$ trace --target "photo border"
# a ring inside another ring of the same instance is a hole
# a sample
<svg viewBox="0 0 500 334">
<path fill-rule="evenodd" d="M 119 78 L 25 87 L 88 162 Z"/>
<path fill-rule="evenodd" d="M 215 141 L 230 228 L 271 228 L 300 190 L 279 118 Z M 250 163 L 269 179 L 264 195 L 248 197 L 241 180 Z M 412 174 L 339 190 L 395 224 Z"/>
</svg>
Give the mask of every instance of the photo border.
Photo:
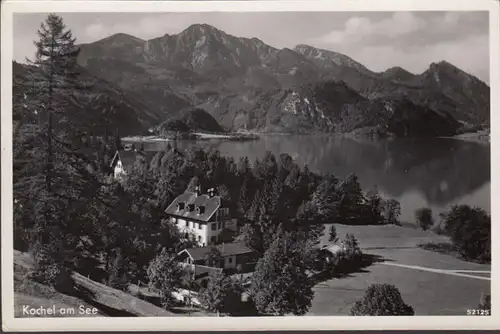
<svg viewBox="0 0 500 334">
<path fill-rule="evenodd" d="M 500 329 L 500 307 L 496 307 L 496 302 L 500 300 L 500 285 L 491 284 L 492 312 L 495 316 L 485 317 L 465 316 L 403 316 L 371 317 L 331 316 L 242 317 L 194 317 L 74 318 L 14 318 L 13 249 L 12 149 L 12 73 L 13 13 L 47 12 L 206 12 L 213 11 L 236 12 L 349 11 L 489 11 L 490 65 L 491 161 L 491 171 L 500 170 L 500 152 L 494 149 L 500 140 L 500 131 L 492 124 L 500 124 L 500 105 L 499 101 L 500 75 L 499 60 L 500 30 L 499 19 L 500 9 L 499 2 L 495 0 L 354 0 L 262 1 L 69 1 L 6 1 L 2 3 L 1 22 L 1 164 L 2 266 L 2 323 L 4 331 L 124 331 L 141 330 L 154 331 L 165 330 L 176 331 L 259 330 L 366 330 L 443 329 Z M 500 241 L 500 225 L 492 223 L 492 245 L 491 282 L 500 277 L 498 265 L 500 252 L 493 244 Z M 499 208 L 494 205 L 495 191 L 500 189 L 499 178 L 492 172 L 491 177 L 491 215 L 493 219 L 500 216 Z"/>
</svg>

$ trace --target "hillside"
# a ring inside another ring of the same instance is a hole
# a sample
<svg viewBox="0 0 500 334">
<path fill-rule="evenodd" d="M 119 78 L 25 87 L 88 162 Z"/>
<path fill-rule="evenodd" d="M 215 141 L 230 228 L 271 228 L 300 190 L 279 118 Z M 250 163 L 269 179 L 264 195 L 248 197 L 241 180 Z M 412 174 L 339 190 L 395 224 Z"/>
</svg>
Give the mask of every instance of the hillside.
<svg viewBox="0 0 500 334">
<path fill-rule="evenodd" d="M 243 38 L 232 36 L 214 27 L 204 24 L 195 24 L 176 35 L 166 35 L 146 41 L 129 35 L 117 34 L 96 42 L 82 45 L 79 63 L 92 74 L 112 83 L 154 112 L 161 121 L 182 117 L 183 113 L 193 107 L 205 110 L 224 128 L 234 130 L 242 128 L 263 131 L 271 131 L 282 126 L 274 126 L 276 111 L 291 90 L 301 94 L 302 87 L 310 85 L 322 85 L 328 82 L 343 82 L 356 94 L 350 94 L 351 100 L 338 102 L 337 105 L 348 105 L 339 116 L 331 119 L 333 125 L 323 126 L 321 122 L 309 121 L 315 117 L 296 120 L 284 120 L 286 128 L 293 132 L 316 131 L 347 131 L 352 129 L 352 119 L 374 111 L 369 117 L 379 117 L 378 107 L 388 101 L 404 101 L 415 112 L 424 112 L 423 119 L 446 120 L 445 129 L 441 132 L 438 126 L 427 134 L 440 135 L 449 134 L 450 115 L 454 120 L 473 125 L 489 123 L 490 88 L 478 79 L 446 62 L 433 63 L 422 74 L 413 74 L 401 68 L 395 67 L 380 73 L 374 72 L 347 56 L 330 50 L 324 50 L 302 44 L 292 49 L 277 49 L 256 38 Z M 407 122 L 420 121 L 421 116 L 412 115 Z M 381 117 L 376 123 L 386 126 L 387 118 Z M 332 101 L 321 101 L 317 98 L 316 103 L 332 105 Z M 412 131 L 395 131 L 401 135 L 415 133 Z M 371 103 L 372 107 L 352 107 Z M 410 111 L 402 112 L 409 115 Z"/>
<path fill-rule="evenodd" d="M 158 126 L 154 128 L 154 132 L 155 132 L 161 135 L 170 132 L 179 132 L 183 133 L 194 132 L 223 133 L 224 129 L 219 124 L 211 115 L 202 109 L 196 108 L 182 112 L 180 116 L 175 116 L 163 122 Z"/>
<path fill-rule="evenodd" d="M 23 317 L 23 313 L 22 309 L 23 305 L 29 305 L 34 308 L 42 307 L 49 308 L 56 304 L 56 308 L 74 309 L 76 312 L 74 316 L 85 316 L 78 314 L 79 307 L 83 305 L 86 308 L 97 308 L 97 314 L 88 316 L 162 316 L 167 317 L 176 315 L 122 291 L 120 291 L 91 280 L 77 273 L 72 274 L 75 281 L 75 293 L 70 295 L 55 291 L 47 286 L 36 282 L 26 277 L 26 273 L 32 268 L 33 264 L 31 257 L 27 254 L 14 250 L 14 294 L 15 316 Z M 65 316 L 60 314 L 58 316 Z"/>
<path fill-rule="evenodd" d="M 74 90 L 72 97 L 65 93 L 56 94 L 55 99 L 67 106 L 66 113 L 69 117 L 78 117 L 83 114 L 90 118 L 94 117 L 96 122 L 100 117 L 105 116 L 106 121 L 114 125 L 118 135 L 137 134 L 145 133 L 152 126 L 159 123 L 161 119 L 158 113 L 148 108 L 142 100 L 135 98 L 132 94 L 123 91 L 109 82 L 89 74 L 84 68 L 80 68 L 81 81 L 90 87 L 80 90 Z M 32 75 L 35 79 L 40 75 L 35 67 L 13 62 L 13 89 L 14 117 L 19 119 L 32 120 L 37 117 L 36 105 L 27 105 L 24 98 L 33 80 Z M 97 126 L 94 131 L 99 132 Z"/>
<path fill-rule="evenodd" d="M 261 131 L 278 132 L 297 132 L 302 133 L 321 132 L 350 133 L 354 132 L 382 136 L 422 136 L 453 135 L 461 125 L 446 113 L 438 113 L 423 106 L 416 105 L 407 99 L 382 99 L 370 100 L 360 95 L 342 82 L 327 81 L 322 83 L 303 86 L 295 90 L 282 90 L 262 95 L 256 106 L 245 115 L 252 127 Z"/>
</svg>

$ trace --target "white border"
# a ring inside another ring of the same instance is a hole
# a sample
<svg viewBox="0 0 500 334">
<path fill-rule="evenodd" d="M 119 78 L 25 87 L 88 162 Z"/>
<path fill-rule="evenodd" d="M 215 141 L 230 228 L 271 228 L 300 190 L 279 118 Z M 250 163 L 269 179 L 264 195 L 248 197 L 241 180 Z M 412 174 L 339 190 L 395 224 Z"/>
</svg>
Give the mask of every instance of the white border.
<svg viewBox="0 0 500 334">
<path fill-rule="evenodd" d="M 495 303 L 500 300 L 500 285 L 492 284 L 492 313 L 497 316 L 484 317 L 450 316 L 380 317 L 317 316 L 311 317 L 227 317 L 215 318 L 211 317 L 127 318 L 43 318 L 14 318 L 13 285 L 12 173 L 12 40 L 12 13 L 18 12 L 155 12 L 246 11 L 433 11 L 443 10 L 470 11 L 484 10 L 490 12 L 490 67 L 491 111 L 491 124 L 500 124 L 500 102 L 498 94 L 500 86 L 499 49 L 500 34 L 499 17 L 500 9 L 499 2 L 494 0 L 359 0 L 301 1 L 164 1 L 160 2 L 138 1 L 6 1 L 1 4 L 1 74 L 1 163 L 2 261 L 2 323 L 4 331 L 87 331 L 180 330 L 321 330 L 342 329 L 346 330 L 459 329 L 500 329 L 499 309 Z M 499 186 L 500 179 L 494 173 L 500 169 L 500 152 L 495 149 L 500 133 L 493 125 L 491 131 L 491 171 L 492 195 Z M 498 265 L 500 252 L 492 246 L 492 283 L 500 276 Z M 492 222 L 492 244 L 499 240 L 500 223 Z M 499 209 L 491 203 L 493 221 L 500 214 Z"/>
</svg>

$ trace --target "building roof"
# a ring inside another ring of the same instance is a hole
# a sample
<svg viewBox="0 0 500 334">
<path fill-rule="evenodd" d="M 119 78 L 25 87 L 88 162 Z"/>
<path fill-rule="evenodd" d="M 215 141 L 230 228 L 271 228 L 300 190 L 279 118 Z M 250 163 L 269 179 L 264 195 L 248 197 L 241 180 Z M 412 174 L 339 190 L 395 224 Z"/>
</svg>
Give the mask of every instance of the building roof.
<svg viewBox="0 0 500 334">
<path fill-rule="evenodd" d="M 343 252 L 343 248 L 341 246 L 334 244 L 330 244 L 332 245 L 326 245 L 321 248 L 321 250 L 324 250 L 329 252 L 334 255 L 337 255 Z"/>
<path fill-rule="evenodd" d="M 213 215 L 221 206 L 222 201 L 220 196 L 216 196 L 210 197 L 207 194 L 199 195 L 193 192 L 185 192 L 176 198 L 167 208 L 164 212 L 170 215 L 187 218 L 193 220 L 201 221 L 206 222 L 210 220 Z M 204 212 L 202 213 L 197 212 L 196 208 L 201 206 L 205 207 L 204 208 Z M 194 204 L 195 209 L 192 211 L 189 211 L 189 204 Z M 184 203 L 184 208 L 179 210 L 178 205 L 180 203 Z"/>
<path fill-rule="evenodd" d="M 111 162 L 111 167 L 114 167 L 116 163 L 117 163 L 119 159 L 121 161 L 123 166 L 126 167 L 132 166 L 137 160 L 138 156 L 143 158 L 147 160 L 145 161 L 150 161 L 156 152 L 149 152 L 130 150 L 117 150 Z"/>
<path fill-rule="evenodd" d="M 222 272 L 223 270 L 222 268 L 218 268 L 206 266 L 194 265 L 194 273 L 195 279 L 201 278 L 210 275 L 210 273 L 213 273 Z"/>
<path fill-rule="evenodd" d="M 222 257 L 226 257 L 227 256 L 243 254 L 252 253 L 253 251 L 242 243 L 227 243 L 221 244 L 216 246 L 220 252 Z M 211 247 L 207 245 L 206 247 L 201 247 L 189 248 L 180 252 L 186 252 L 192 257 L 193 261 L 204 260 L 205 256 L 209 251 Z"/>
</svg>

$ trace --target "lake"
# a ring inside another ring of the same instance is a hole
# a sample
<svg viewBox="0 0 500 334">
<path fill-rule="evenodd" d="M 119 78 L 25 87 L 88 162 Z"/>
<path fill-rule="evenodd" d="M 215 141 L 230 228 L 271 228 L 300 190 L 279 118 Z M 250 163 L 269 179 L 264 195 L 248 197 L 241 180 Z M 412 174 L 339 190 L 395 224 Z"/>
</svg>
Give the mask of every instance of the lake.
<svg viewBox="0 0 500 334">
<path fill-rule="evenodd" d="M 423 207 L 430 207 L 435 214 L 446 210 L 451 204 L 467 204 L 480 207 L 490 212 L 491 191 L 490 180 L 490 142 L 465 141 L 450 138 L 365 140 L 323 135 L 266 135 L 257 140 L 244 142 L 211 140 L 205 141 L 179 141 L 175 144 L 180 150 L 194 146 L 219 150 L 222 154 L 232 156 L 237 160 L 240 156 L 248 156 L 251 161 L 258 157 L 263 157 L 266 151 L 270 151 L 277 155 L 284 153 L 290 154 L 301 167 L 307 164 L 311 171 L 322 173 L 332 173 L 341 179 L 351 173 L 356 173 L 362 186 L 365 190 L 376 185 L 383 197 L 394 198 L 401 203 L 402 210 L 401 221 L 414 221 L 414 210 Z M 145 143 L 145 150 L 162 150 L 167 146 L 166 142 Z"/>
</svg>

